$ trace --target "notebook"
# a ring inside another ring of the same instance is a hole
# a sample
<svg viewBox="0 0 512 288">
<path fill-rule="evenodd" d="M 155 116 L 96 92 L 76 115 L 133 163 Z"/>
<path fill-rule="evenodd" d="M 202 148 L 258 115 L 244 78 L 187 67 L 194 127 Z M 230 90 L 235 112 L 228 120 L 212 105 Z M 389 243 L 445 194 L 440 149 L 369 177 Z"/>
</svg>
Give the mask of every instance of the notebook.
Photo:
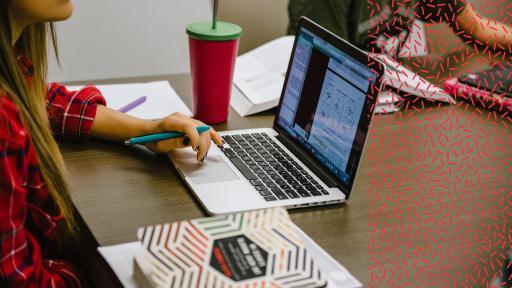
<svg viewBox="0 0 512 288">
<path fill-rule="evenodd" d="M 134 276 L 143 287 L 283 287 L 326 287 L 327 281 L 296 231 L 285 209 L 281 208 L 273 208 L 219 216 L 144 227 L 139 229 L 138 238 L 144 250 L 134 257 Z"/>
</svg>

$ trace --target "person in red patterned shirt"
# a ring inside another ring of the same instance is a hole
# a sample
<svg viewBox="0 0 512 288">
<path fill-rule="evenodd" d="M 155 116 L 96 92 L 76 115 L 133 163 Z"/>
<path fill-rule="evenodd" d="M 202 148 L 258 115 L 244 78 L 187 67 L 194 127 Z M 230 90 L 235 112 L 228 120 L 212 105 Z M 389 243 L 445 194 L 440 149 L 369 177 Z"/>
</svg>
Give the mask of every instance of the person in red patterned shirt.
<svg viewBox="0 0 512 288">
<path fill-rule="evenodd" d="M 52 22 L 66 19 L 71 15 L 73 7 L 69 0 L 0 0 L 0 287 L 81 287 L 85 285 L 84 277 L 79 266 L 70 257 L 66 248 L 73 244 L 78 233 L 73 215 L 73 207 L 64 175 L 64 164 L 55 139 L 74 141 L 86 141 L 94 137 L 120 142 L 136 136 L 173 130 L 185 132 L 187 137 L 151 143 L 146 146 L 156 153 L 165 153 L 172 149 L 190 146 L 196 151 L 198 162 L 204 161 L 212 139 L 218 144 L 222 144 L 219 136 L 212 128 L 209 133 L 198 134 L 195 127 L 204 123 L 179 114 L 173 114 L 156 121 L 141 120 L 107 108 L 105 101 L 99 90 L 92 86 L 87 86 L 79 91 L 69 91 L 58 83 L 46 84 L 46 41 L 48 30 L 55 44 Z"/>
</svg>

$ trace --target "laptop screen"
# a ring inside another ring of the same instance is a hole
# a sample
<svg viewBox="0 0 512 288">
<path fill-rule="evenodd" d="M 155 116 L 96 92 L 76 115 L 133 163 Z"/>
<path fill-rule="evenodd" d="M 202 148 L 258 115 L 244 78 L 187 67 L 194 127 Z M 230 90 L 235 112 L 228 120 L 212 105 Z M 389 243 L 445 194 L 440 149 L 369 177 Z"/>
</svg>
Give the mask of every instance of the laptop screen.
<svg viewBox="0 0 512 288">
<path fill-rule="evenodd" d="M 346 186 L 351 188 L 366 136 L 367 127 L 363 130 L 361 125 L 368 125 L 368 121 L 361 121 L 370 109 L 364 106 L 374 102 L 367 101 L 367 94 L 371 84 L 375 83 L 378 76 L 375 71 L 314 34 L 308 29 L 301 27 L 297 35 L 295 50 L 292 58 L 276 124 L 287 134 L 313 156 L 338 179 Z"/>
</svg>

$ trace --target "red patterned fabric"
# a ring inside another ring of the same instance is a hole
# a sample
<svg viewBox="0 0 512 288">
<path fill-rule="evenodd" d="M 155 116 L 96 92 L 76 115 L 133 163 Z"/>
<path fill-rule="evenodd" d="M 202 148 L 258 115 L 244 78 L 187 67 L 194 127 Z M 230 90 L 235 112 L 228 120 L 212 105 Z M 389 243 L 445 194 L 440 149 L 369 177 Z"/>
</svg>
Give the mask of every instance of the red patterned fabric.
<svg viewBox="0 0 512 288">
<path fill-rule="evenodd" d="M 42 179 L 32 139 L 22 121 L 18 109 L 9 95 L 0 95 L 0 287 L 81 287 L 80 274 L 75 264 L 64 259 L 59 259 L 54 249 L 58 225 L 63 225 L 61 213 L 49 193 Z M 62 140 L 82 141 L 90 139 L 92 122 L 96 114 L 97 103 L 105 105 L 105 100 L 96 88 L 89 86 L 77 92 L 71 92 L 57 84 L 50 84 L 48 90 L 47 109 L 52 129 L 55 135 Z"/>
</svg>

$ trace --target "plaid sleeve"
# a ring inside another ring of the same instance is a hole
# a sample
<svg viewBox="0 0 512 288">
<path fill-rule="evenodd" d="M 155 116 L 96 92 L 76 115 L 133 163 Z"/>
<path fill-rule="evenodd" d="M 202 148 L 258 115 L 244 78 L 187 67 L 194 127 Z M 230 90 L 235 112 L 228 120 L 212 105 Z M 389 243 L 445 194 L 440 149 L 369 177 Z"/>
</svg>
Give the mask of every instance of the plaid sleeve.
<svg viewBox="0 0 512 288">
<path fill-rule="evenodd" d="M 98 104 L 102 105 L 106 105 L 105 99 L 97 88 L 93 86 L 86 86 L 78 91 L 69 91 L 63 86 L 56 83 L 50 83 L 47 95 L 47 111 L 53 133 L 60 139 L 68 141 L 85 141 L 90 140 L 92 124 L 96 114 L 96 109 Z"/>
<path fill-rule="evenodd" d="M 39 243 L 35 237 L 26 229 L 27 209 L 28 209 L 26 179 L 29 168 L 28 154 L 34 151 L 31 147 L 27 132 L 21 125 L 21 120 L 14 121 L 7 116 L 0 102 L 0 287 L 80 287 L 79 275 L 73 264 L 67 262 L 44 260 L 42 254 Z"/>
</svg>

